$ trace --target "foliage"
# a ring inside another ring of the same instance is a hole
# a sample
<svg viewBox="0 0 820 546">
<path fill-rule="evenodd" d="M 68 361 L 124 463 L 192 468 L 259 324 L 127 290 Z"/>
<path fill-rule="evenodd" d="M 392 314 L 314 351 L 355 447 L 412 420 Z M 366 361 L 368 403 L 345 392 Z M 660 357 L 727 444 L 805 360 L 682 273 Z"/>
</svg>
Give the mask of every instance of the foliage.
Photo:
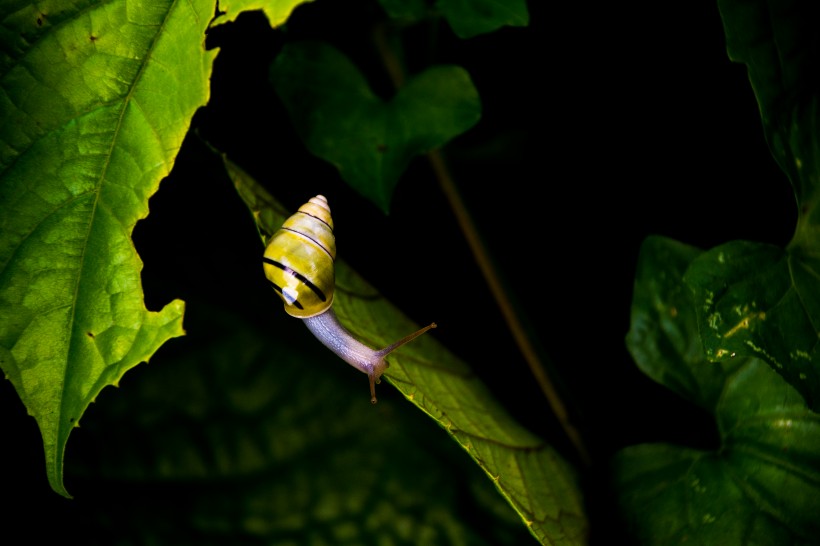
<svg viewBox="0 0 820 546">
<path fill-rule="evenodd" d="M 684 283 L 684 270 L 699 267 L 705 253 L 665 238 L 652 237 L 647 240 L 641 250 L 628 344 L 640 368 L 655 380 L 714 414 L 721 437 L 721 449 L 712 452 L 665 444 L 647 444 L 630 447 L 619 453 L 615 460 L 615 476 L 622 506 L 642 543 L 661 544 L 692 542 L 700 544 L 743 543 L 750 536 L 759 544 L 780 544 L 796 542 L 818 535 L 817 519 L 820 479 L 820 416 L 812 411 L 793 387 L 757 358 L 736 357 L 717 363 L 707 361 L 699 341 L 694 299 Z"/>
<path fill-rule="evenodd" d="M 208 21 L 207 3 L 157 6 L 131 14 L 125 1 L 87 11 L 81 6 L 61 9 L 59 5 L 21 4 L 7 14 L 3 46 L 3 100 L 0 115 L 4 122 L 2 162 L 2 232 L 0 306 L 3 369 L 42 431 L 51 486 L 66 496 L 62 478 L 63 454 L 68 435 L 88 406 L 106 385 L 115 384 L 127 370 L 148 359 L 167 338 L 181 335 L 182 301 L 171 302 L 159 313 L 148 312 L 143 305 L 139 275 L 141 264 L 129 237 L 136 222 L 147 214 L 147 199 L 170 171 L 194 111 L 208 100 L 208 71 L 214 55 L 197 46 Z"/>
<path fill-rule="evenodd" d="M 820 459 L 820 415 L 816 414 L 820 356 L 816 349 L 820 320 L 817 293 L 820 265 L 817 261 L 816 212 L 818 185 L 815 105 L 820 90 L 802 75 L 820 60 L 812 30 L 802 24 L 817 9 L 799 2 L 772 5 L 725 0 L 720 2 L 730 58 L 746 63 L 761 112 L 764 130 L 775 157 L 792 182 L 799 209 L 796 233 L 785 250 L 769 244 L 741 241 L 728 242 L 705 252 L 666 239 L 648 238 L 642 247 L 636 278 L 628 345 L 640 368 L 655 380 L 714 414 L 720 437 L 720 448 L 712 452 L 660 444 L 639 445 L 623 450 L 615 459 L 615 478 L 621 507 L 635 535 L 644 544 L 697 543 L 803 544 L 816 542 Z"/>
<path fill-rule="evenodd" d="M 480 101 L 466 71 L 458 66 L 435 66 L 416 76 L 401 88 L 387 105 L 373 94 L 365 79 L 352 63 L 334 48 L 321 42 L 299 42 L 286 45 L 276 58 L 271 69 L 272 82 L 306 145 L 311 152 L 335 165 L 344 179 L 353 187 L 387 212 L 396 184 L 413 157 L 437 148 L 474 125 L 480 117 Z"/>
<path fill-rule="evenodd" d="M 791 243 L 723 241 L 705 250 L 656 235 L 644 239 L 637 261 L 627 347 L 641 373 L 681 398 L 681 409 L 717 426 L 715 445 L 682 446 L 673 441 L 634 444 L 630 436 L 608 444 L 588 422 L 623 411 L 619 401 L 579 407 L 609 389 L 649 421 L 660 413 L 650 401 L 606 381 L 605 329 L 621 335 L 603 298 L 604 274 L 618 262 L 602 255 L 607 228 L 579 244 L 575 226 L 606 208 L 628 217 L 583 171 L 587 161 L 606 158 L 604 147 L 579 146 L 577 200 L 535 198 L 556 186 L 539 172 L 515 172 L 515 163 L 559 157 L 539 138 L 556 126 L 547 122 L 523 139 L 518 131 L 538 102 L 562 110 L 551 93 L 572 76 L 541 60 L 541 41 L 509 46 L 538 19 L 522 0 L 234 1 L 35 3 L 4 1 L 0 35 L 0 367 L 42 436 L 48 485 L 69 500 L 34 515 L 60 525 L 22 525 L 33 540 L 77 535 L 99 544 L 429 543 L 518 544 L 529 535 L 544 544 L 582 544 L 619 535 L 643 544 L 810 544 L 816 539 L 820 480 L 818 234 L 817 82 L 818 44 L 811 23 L 819 13 L 809 2 L 718 1 L 729 58 L 746 65 L 771 154 L 792 185 L 799 210 Z M 261 275 L 261 244 L 291 210 L 317 192 L 330 196 L 340 249 L 336 312 L 356 336 L 378 347 L 413 330 L 416 316 L 441 327 L 395 353 L 373 408 L 363 379 L 317 345 L 295 319 L 285 316 Z M 492 242 L 513 309 L 524 317 L 537 306 L 526 332 L 556 384 L 538 392 L 487 295 L 462 239 L 448 239 L 444 226 L 471 213 L 498 223 L 464 235 Z M 484 193 L 483 200 L 437 209 L 456 186 Z M 593 466 L 567 423 L 584 419 Z M 251 34 L 264 37 L 247 60 L 230 51 Z M 410 237 L 400 238 L 384 226 L 403 215 L 411 219 Z M 585 268 L 558 250 L 570 247 L 602 262 Z M 561 395 L 570 401 L 571 418 L 547 416 Z M 9 435 L 7 455 L 30 444 Z M 560 279 L 586 273 L 580 288 Z M 459 320 L 447 321 L 450 307 L 462 309 Z M 543 88 L 544 65 L 556 79 Z"/>
</svg>

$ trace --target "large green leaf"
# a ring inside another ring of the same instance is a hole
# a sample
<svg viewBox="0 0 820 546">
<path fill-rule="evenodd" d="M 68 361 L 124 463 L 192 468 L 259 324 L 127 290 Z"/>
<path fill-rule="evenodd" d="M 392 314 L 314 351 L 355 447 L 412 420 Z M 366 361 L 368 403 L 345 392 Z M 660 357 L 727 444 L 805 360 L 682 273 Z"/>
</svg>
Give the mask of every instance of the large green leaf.
<svg viewBox="0 0 820 546">
<path fill-rule="evenodd" d="M 719 4 L 727 39 L 727 48 L 730 59 L 747 64 L 749 77 L 758 100 L 765 134 L 774 157 L 790 179 L 796 195 L 799 213 L 795 235 L 785 250 L 762 244 L 734 242 L 718 247 L 698 258 L 686 276 L 686 281 L 694 290 L 701 334 L 708 358 L 713 361 L 739 356 L 755 356 L 767 362 L 802 394 L 812 408 L 817 409 L 820 402 L 820 352 L 817 341 L 820 330 L 820 295 L 817 288 L 820 277 L 820 215 L 817 204 L 820 199 L 820 137 L 817 130 L 819 120 L 820 82 L 815 75 L 820 67 L 820 43 L 813 23 L 820 14 L 816 3 L 796 1 L 784 2 L 721 0 Z"/>
<path fill-rule="evenodd" d="M 820 415 L 809 410 L 799 393 L 759 359 L 736 357 L 717 363 L 708 362 L 699 347 L 695 304 L 682 279 L 688 262 L 700 254 L 698 250 L 664 238 L 652 237 L 645 241 L 639 259 L 632 309 L 632 325 L 626 342 L 638 365 L 655 380 L 714 413 L 721 439 L 719 450 L 703 451 L 664 444 L 634 446 L 621 451 L 615 459 L 615 473 L 621 508 L 640 544 L 809 544 L 820 534 L 820 451 Z"/>
<path fill-rule="evenodd" d="M 348 58 L 331 46 L 320 42 L 299 42 L 286 45 L 271 66 L 271 80 L 303 141 L 311 152 L 336 166 L 344 179 L 359 192 L 387 212 L 393 192 L 400 177 L 413 157 L 441 146 L 471 127 L 479 120 L 481 107 L 478 94 L 465 70 L 455 66 L 437 66 L 429 68 L 408 81 L 391 100 L 386 102 L 373 93 L 364 77 Z"/>
<path fill-rule="evenodd" d="M 100 410 L 87 418 L 77 445 L 85 456 L 66 463 L 84 498 L 104 499 L 87 518 L 97 520 L 94 537 L 112 535 L 99 544 L 214 545 L 251 544 L 386 544 L 518 545 L 533 542 L 525 526 L 475 465 L 461 465 L 461 450 L 408 404 L 397 398 L 370 405 L 358 382 L 350 380 L 349 368 L 318 344 L 306 348 L 292 342 L 305 328 L 284 315 L 274 329 L 262 329 L 225 310 L 190 300 L 186 321 L 189 333 L 183 350 L 163 352 L 156 360 L 161 365 L 128 378 L 122 393 L 100 397 Z M 145 491 L 153 496 L 145 503 Z"/>
<path fill-rule="evenodd" d="M 55 490 L 67 496 L 62 477 L 63 455 L 68 436 L 88 406 L 105 386 L 116 384 L 126 371 L 149 358 L 166 339 L 181 335 L 182 301 L 174 301 L 159 312 L 150 312 L 144 307 L 140 276 L 142 264 L 129 237 L 136 222 L 148 214 L 147 201 L 170 170 L 195 110 L 208 100 L 208 81 L 215 52 L 205 52 L 202 38 L 215 6 L 208 0 L 141 2 L 117 0 L 106 2 L 4 2 L 0 50 L 0 236 L 0 365 L 42 430 L 49 481 Z"/>
<path fill-rule="evenodd" d="M 494 482 L 500 492 L 520 515 L 538 540 L 546 544 L 581 544 L 585 542 L 587 527 L 581 494 L 572 469 L 552 447 L 523 428 L 509 416 L 467 366 L 438 344 L 433 336 L 425 334 L 390 357 L 390 366 L 383 377 L 415 405 L 431 417 L 461 445 Z M 343 262 L 337 260 L 334 308 L 340 320 L 357 338 L 374 347 L 385 346 L 417 328 Z M 255 181 L 234 164 L 226 160 L 226 166 L 240 195 L 251 211 L 264 242 L 285 220 L 282 207 Z M 362 377 L 363 401 L 368 399 Z"/>
</svg>

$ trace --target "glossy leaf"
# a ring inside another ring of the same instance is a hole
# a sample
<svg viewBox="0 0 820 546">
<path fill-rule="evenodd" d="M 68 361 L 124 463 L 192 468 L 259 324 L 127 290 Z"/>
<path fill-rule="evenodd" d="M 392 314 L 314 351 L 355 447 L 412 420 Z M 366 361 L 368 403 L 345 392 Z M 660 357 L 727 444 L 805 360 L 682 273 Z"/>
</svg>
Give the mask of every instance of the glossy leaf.
<svg viewBox="0 0 820 546">
<path fill-rule="evenodd" d="M 480 34 L 492 32 L 504 26 L 527 26 L 529 22 L 529 15 L 526 0 L 437 0 L 436 6 L 448 22 L 457 36 L 467 39 Z"/>
<path fill-rule="evenodd" d="M 813 26 L 809 24 L 820 12 L 815 5 L 805 2 L 780 2 L 721 0 L 719 5 L 727 37 L 727 48 L 730 58 L 747 65 L 751 83 L 758 100 L 765 133 L 774 157 L 789 177 L 796 195 L 799 214 L 795 237 L 785 250 L 757 243 L 734 242 L 715 248 L 695 261 L 685 280 L 694 291 L 700 331 L 708 358 L 713 361 L 738 356 L 755 356 L 767 362 L 802 394 L 814 410 L 820 402 L 820 353 L 817 349 L 817 339 L 820 334 L 820 294 L 817 289 L 820 272 L 820 235 L 817 205 L 820 200 L 820 143 L 817 128 L 820 115 L 817 108 L 820 92 L 813 75 L 820 64 L 820 46 Z"/>
<path fill-rule="evenodd" d="M 272 82 L 304 143 L 311 152 L 336 166 L 346 182 L 385 211 L 389 209 L 391 197 L 400 177 L 413 157 L 439 147 L 470 128 L 479 120 L 481 107 L 478 94 L 465 70 L 455 66 L 434 66 L 410 79 L 391 100 L 385 101 L 373 93 L 364 77 L 349 59 L 331 46 L 320 42 L 297 42 L 287 44 L 275 59 L 270 72 Z"/>
<path fill-rule="evenodd" d="M 463 452 L 435 427 L 424 426 L 427 419 L 397 398 L 371 405 L 345 367 L 318 344 L 306 348 L 293 342 L 307 331 L 295 320 L 283 316 L 273 329 L 261 329 L 223 310 L 190 302 L 188 350 L 160 354 L 159 365 L 133 379 L 119 396 L 100 399 L 101 408 L 83 427 L 86 455 L 70 468 L 87 497 L 114 500 L 94 510 L 100 526 L 113 536 L 105 544 L 133 544 L 137 536 L 144 543 L 179 546 L 183 544 L 414 544 L 515 545 L 534 542 L 514 512 L 475 465 L 458 465 Z M 145 487 L 163 494 L 146 504 L 141 494 Z"/>
<path fill-rule="evenodd" d="M 533 535 L 544 544 L 582 544 L 585 540 L 587 527 L 580 490 L 571 467 L 546 443 L 523 428 L 509 416 L 467 366 L 438 344 L 433 335 L 425 335 L 393 354 L 384 378 L 420 409 L 431 417 L 455 439 L 487 474 L 529 527 Z M 384 346 L 418 328 L 405 317 L 344 263 L 337 260 L 334 309 L 342 323 L 362 341 L 374 347 Z M 226 166 L 240 195 L 254 215 L 263 241 L 283 223 L 282 207 L 260 186 L 237 166 L 226 159 Z M 366 402 L 365 379 L 362 375 L 362 400 Z"/>
<path fill-rule="evenodd" d="M 641 250 L 635 287 L 628 345 L 639 366 L 655 380 L 714 413 L 721 439 L 721 448 L 710 452 L 663 444 L 634 446 L 621 451 L 615 459 L 615 476 L 622 510 L 640 544 L 809 544 L 820 532 L 820 524 L 816 518 L 820 503 L 820 415 L 809 410 L 799 393 L 759 359 L 738 357 L 716 364 L 697 357 L 698 331 L 693 300 L 682 281 L 687 261 L 700 254 L 698 250 L 663 238 L 648 238 Z"/>
<path fill-rule="evenodd" d="M 0 48 L 0 214 L 0 365 L 42 431 L 49 484 L 63 496 L 63 455 L 68 435 L 103 387 L 116 384 L 126 371 L 149 358 L 168 338 L 182 335 L 183 302 L 175 300 L 159 312 L 148 312 L 144 306 L 140 275 L 142 265 L 129 236 L 136 222 L 148 214 L 147 202 L 171 167 L 195 110 L 208 100 L 208 81 L 214 54 L 203 49 L 203 35 L 214 5 L 206 1 L 132 3 L 117 0 L 103 3 L 20 2 L 4 11 Z"/>
<path fill-rule="evenodd" d="M 815 408 L 820 398 L 820 352 L 817 346 L 818 331 L 815 325 L 820 324 L 820 292 L 814 260 L 802 260 L 796 252 L 758 243 L 735 241 L 716 247 L 693 261 L 684 278 L 693 291 L 699 320 L 699 331 L 709 360 L 717 361 L 738 356 L 756 356 L 766 361 L 805 396 L 811 407 Z"/>
</svg>

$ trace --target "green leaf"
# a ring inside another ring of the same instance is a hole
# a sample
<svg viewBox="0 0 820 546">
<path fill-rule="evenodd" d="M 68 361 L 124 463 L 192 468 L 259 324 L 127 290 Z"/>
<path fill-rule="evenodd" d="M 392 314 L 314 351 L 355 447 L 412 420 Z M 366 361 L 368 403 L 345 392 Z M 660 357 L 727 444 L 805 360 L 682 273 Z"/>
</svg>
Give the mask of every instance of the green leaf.
<svg viewBox="0 0 820 546">
<path fill-rule="evenodd" d="M 271 27 L 275 28 L 284 24 L 290 16 L 293 10 L 298 6 L 302 4 L 312 2 L 312 0 L 220 0 L 218 4 L 220 15 L 214 19 L 212 26 L 216 26 L 236 20 L 237 16 L 244 11 L 263 11 Z"/>
<path fill-rule="evenodd" d="M 409 24 L 415 23 L 423 20 L 428 17 L 431 10 L 428 6 L 426 0 L 379 0 L 380 5 L 391 19 Z"/>
<path fill-rule="evenodd" d="M 214 53 L 203 50 L 203 36 L 214 7 L 209 1 L 135 3 L 117 0 L 111 2 L 68 4 L 57 2 L 20 3 L 5 13 L 0 45 L 0 117 L 4 120 L 0 134 L 0 365 L 41 429 L 49 481 L 54 490 L 67 496 L 63 483 L 63 455 L 68 435 L 103 387 L 116 384 L 126 371 L 146 360 L 169 338 L 182 335 L 183 302 L 175 300 L 159 312 L 150 312 L 144 307 L 140 276 L 141 263 L 130 238 L 135 223 L 148 214 L 147 201 L 170 170 L 194 111 L 208 100 L 208 82 Z"/>
<path fill-rule="evenodd" d="M 698 255 L 698 250 L 664 238 L 648 238 L 641 250 L 632 309 L 633 322 L 627 338 L 629 348 L 641 368 L 657 381 L 714 413 L 722 442 L 719 451 L 699 451 L 671 445 L 644 445 L 627 448 L 616 456 L 614 468 L 621 509 L 640 544 L 749 544 L 809 544 L 820 532 L 820 523 L 816 518 L 820 505 L 820 415 L 809 410 L 798 392 L 759 359 L 736 357 L 726 362 L 710 363 L 697 357 L 698 332 L 693 301 L 681 280 L 688 260 Z"/>
<path fill-rule="evenodd" d="M 430 68 L 412 78 L 388 103 L 374 95 L 364 77 L 348 58 L 329 45 L 319 42 L 297 42 L 286 45 L 272 64 L 270 76 L 277 93 L 283 102 L 300 136 L 311 153 L 335 165 L 346 182 L 386 212 L 389 208 L 393 191 L 400 177 L 413 157 L 442 146 L 450 140 L 473 126 L 480 117 L 480 99 L 466 71 L 457 66 L 438 66 Z"/>
<path fill-rule="evenodd" d="M 349 368 L 318 344 L 301 347 L 295 339 L 310 337 L 303 326 L 285 316 L 273 317 L 273 328 L 259 328 L 226 311 L 191 300 L 186 320 L 190 333 L 185 351 L 164 352 L 149 373 L 136 374 L 118 396 L 102 396 L 99 409 L 83 425 L 83 445 L 87 454 L 69 466 L 86 498 L 105 500 L 91 512 L 115 539 L 105 544 L 133 544 L 136 536 L 151 544 L 413 544 L 518 545 L 533 542 L 519 518 L 475 465 L 459 465 L 463 452 L 436 427 L 430 427 L 425 417 L 398 398 L 372 406 L 362 394 L 360 382 L 350 380 Z M 145 487 L 162 494 L 145 503 L 141 494 Z"/>
<path fill-rule="evenodd" d="M 722 390 L 727 371 L 725 366 L 716 365 L 704 359 L 703 346 L 697 333 L 696 315 L 690 291 L 681 281 L 680 274 L 702 252 L 694 247 L 658 236 L 650 236 L 643 243 L 638 261 L 631 313 L 631 326 L 626 338 L 627 346 L 637 365 L 647 376 L 707 410 L 713 410 Z"/>
<path fill-rule="evenodd" d="M 820 352 L 817 341 L 820 322 L 820 299 L 816 271 L 820 271 L 817 261 L 802 259 L 799 252 L 785 251 L 771 245 L 739 241 L 735 241 L 714 248 L 694 260 L 685 275 L 684 280 L 692 289 L 698 316 L 699 331 L 709 361 L 717 361 L 738 356 L 755 356 L 766 361 L 805 397 L 810 407 L 815 408 L 820 400 Z"/>
<path fill-rule="evenodd" d="M 728 56 L 734 61 L 746 64 L 750 81 L 758 101 L 765 135 L 775 159 L 790 179 L 797 198 L 799 210 L 798 226 L 793 244 L 814 255 L 818 254 L 820 215 L 818 210 L 820 173 L 820 152 L 818 128 L 818 101 L 820 97 L 820 83 L 816 76 L 820 60 L 820 42 L 817 38 L 815 23 L 820 15 L 820 7 L 817 3 L 798 0 L 789 0 L 780 2 L 737 0 L 719 0 L 718 4 L 725 29 Z"/>
<path fill-rule="evenodd" d="M 546 544 L 583 544 L 588 530 L 581 494 L 572 469 L 552 447 L 523 428 L 509 416 L 467 366 L 438 344 L 433 336 L 426 334 L 390 356 L 390 366 L 383 377 L 410 401 L 444 428 L 469 454 L 491 479 L 501 493 L 519 514 L 539 541 Z M 417 329 L 412 323 L 343 262 L 337 261 L 334 309 L 340 321 L 359 339 L 372 347 L 385 346 Z M 252 213 L 264 242 L 285 220 L 281 206 L 260 186 L 236 165 L 226 159 L 225 164 L 238 192 Z"/>
<path fill-rule="evenodd" d="M 529 15 L 526 0 L 437 0 L 436 6 L 446 19 L 457 36 L 463 39 L 470 38 L 477 35 L 494 31 L 504 26 L 517 26 L 521 27 L 529 25 Z"/>
<path fill-rule="evenodd" d="M 685 281 L 694 291 L 702 341 L 708 358 L 714 362 L 732 356 L 754 356 L 763 359 L 804 395 L 811 408 L 817 409 L 820 402 L 820 353 L 817 342 L 820 331 L 820 297 L 816 288 L 820 277 L 820 218 L 817 205 L 820 198 L 820 143 L 817 132 L 820 89 L 815 74 L 820 66 L 820 45 L 812 22 L 820 12 L 815 4 L 795 1 L 779 2 L 720 0 L 719 5 L 726 33 L 728 54 L 732 60 L 745 63 L 759 104 L 764 131 L 773 155 L 792 183 L 799 207 L 798 223 L 794 237 L 785 250 L 757 243 L 735 242 L 715 248 L 694 261 Z"/>
</svg>

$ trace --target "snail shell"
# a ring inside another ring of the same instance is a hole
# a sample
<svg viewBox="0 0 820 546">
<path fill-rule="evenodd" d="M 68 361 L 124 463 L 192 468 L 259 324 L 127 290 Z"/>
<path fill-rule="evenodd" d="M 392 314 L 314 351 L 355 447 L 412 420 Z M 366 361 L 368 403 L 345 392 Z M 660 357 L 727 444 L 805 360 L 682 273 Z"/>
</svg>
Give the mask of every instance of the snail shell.
<svg viewBox="0 0 820 546">
<path fill-rule="evenodd" d="M 266 276 L 283 301 L 287 313 L 303 320 L 312 333 L 326 346 L 348 363 L 368 375 L 370 383 L 371 402 L 376 404 L 375 387 L 389 364 L 385 359 L 389 353 L 437 325 L 433 323 L 380 350 L 375 350 L 360 342 L 340 324 L 332 308 L 335 283 L 335 272 L 334 265 L 336 248 L 330 209 L 325 196 L 317 195 L 299 208 L 270 239 L 263 255 L 263 267 Z"/>
<path fill-rule="evenodd" d="M 331 308 L 335 286 L 335 275 L 334 264 L 336 252 L 335 237 L 333 233 L 333 223 L 326 198 L 319 194 L 300 207 L 272 236 L 264 252 L 263 263 L 265 275 L 284 302 L 287 313 L 298 318 L 308 318 L 324 312 Z"/>
</svg>

